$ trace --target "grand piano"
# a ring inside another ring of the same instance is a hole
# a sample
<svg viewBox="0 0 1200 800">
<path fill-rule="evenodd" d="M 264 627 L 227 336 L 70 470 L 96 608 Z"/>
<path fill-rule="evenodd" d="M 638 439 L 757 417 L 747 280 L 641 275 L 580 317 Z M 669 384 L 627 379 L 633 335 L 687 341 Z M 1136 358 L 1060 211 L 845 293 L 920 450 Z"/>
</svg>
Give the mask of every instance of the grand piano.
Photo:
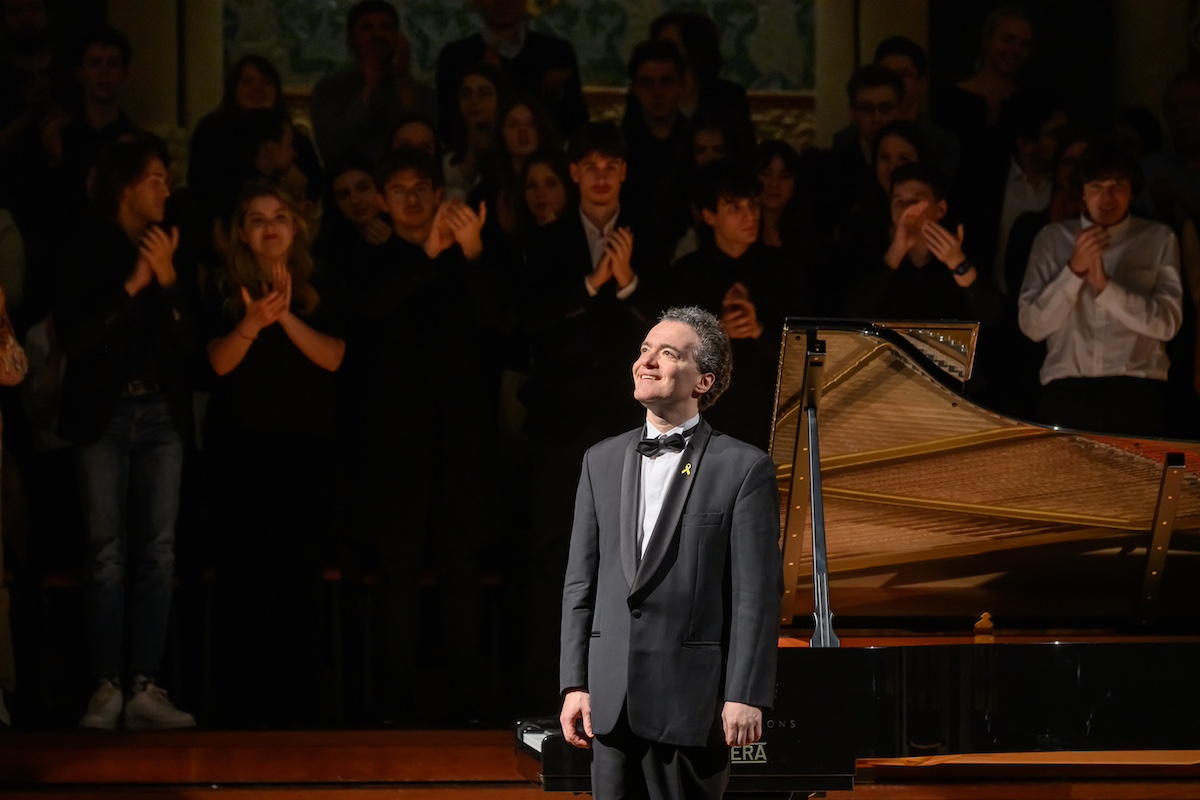
<svg viewBox="0 0 1200 800">
<path fill-rule="evenodd" d="M 803 797 L 814 792 L 849 792 L 864 781 L 907 780 L 913 771 L 941 765 L 968 766 L 976 781 L 1097 774 L 1198 781 L 1191 796 L 1200 796 L 1200 443 L 1132 439 L 1049 428 L 1005 417 L 966 399 L 978 328 L 974 323 L 872 323 L 789 319 L 784 327 L 771 448 L 779 479 L 785 579 L 776 698 L 759 744 L 733 748 L 729 797 Z M 589 752 L 566 745 L 554 719 L 533 719 L 517 724 L 518 767 L 548 791 L 589 791 Z"/>
</svg>

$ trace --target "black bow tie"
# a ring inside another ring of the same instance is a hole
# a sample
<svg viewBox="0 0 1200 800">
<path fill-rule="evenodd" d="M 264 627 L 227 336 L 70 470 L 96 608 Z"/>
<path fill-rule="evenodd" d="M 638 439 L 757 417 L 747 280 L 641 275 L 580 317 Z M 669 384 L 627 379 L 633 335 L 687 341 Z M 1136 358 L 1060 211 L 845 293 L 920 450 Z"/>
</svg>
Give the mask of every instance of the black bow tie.
<svg viewBox="0 0 1200 800">
<path fill-rule="evenodd" d="M 637 451 L 642 455 L 648 457 L 655 457 L 666 451 L 679 452 L 685 448 L 687 438 L 692 434 L 695 426 L 693 428 L 673 434 L 641 439 L 637 445 Z"/>
</svg>

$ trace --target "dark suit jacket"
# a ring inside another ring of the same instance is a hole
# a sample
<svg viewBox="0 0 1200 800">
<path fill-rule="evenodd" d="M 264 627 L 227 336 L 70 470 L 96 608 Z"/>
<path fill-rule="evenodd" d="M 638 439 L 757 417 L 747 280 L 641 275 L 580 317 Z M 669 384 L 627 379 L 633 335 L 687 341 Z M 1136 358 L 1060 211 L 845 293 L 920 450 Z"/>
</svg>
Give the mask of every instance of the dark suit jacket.
<svg viewBox="0 0 1200 800">
<path fill-rule="evenodd" d="M 682 454 L 681 468 L 668 489 L 658 521 L 640 565 L 636 557 L 641 457 L 635 449 L 643 428 L 600 442 L 585 454 L 577 496 L 569 562 L 564 587 L 560 687 L 564 690 L 581 687 L 590 692 L 593 731 L 601 735 L 612 731 L 625 702 L 631 731 L 644 740 L 680 746 L 720 746 L 723 741 L 720 714 L 726 700 L 770 708 L 774 694 L 780 595 L 782 591 L 778 500 L 774 463 L 764 452 L 713 430 L 703 419 Z"/>
<path fill-rule="evenodd" d="M 589 295 L 583 282 L 593 269 L 581 215 L 574 208 L 559 219 L 536 230 L 529 245 L 525 279 L 520 294 L 521 337 L 531 358 L 530 380 L 525 389 L 525 400 L 529 411 L 528 432 L 537 435 L 549 424 L 550 434 L 557 437 L 563 408 L 572 408 L 574 413 L 597 426 L 597 434 L 589 437 L 588 442 L 624 431 L 645 413 L 631 397 L 631 367 L 649 322 L 660 312 L 646 284 L 640 256 L 640 230 L 634 227 L 633 269 L 639 276 L 639 287 L 628 299 L 618 299 L 615 279 L 605 284 L 594 297 Z M 629 217 L 623 210 L 616 221 L 616 227 L 632 225 Z"/>
</svg>

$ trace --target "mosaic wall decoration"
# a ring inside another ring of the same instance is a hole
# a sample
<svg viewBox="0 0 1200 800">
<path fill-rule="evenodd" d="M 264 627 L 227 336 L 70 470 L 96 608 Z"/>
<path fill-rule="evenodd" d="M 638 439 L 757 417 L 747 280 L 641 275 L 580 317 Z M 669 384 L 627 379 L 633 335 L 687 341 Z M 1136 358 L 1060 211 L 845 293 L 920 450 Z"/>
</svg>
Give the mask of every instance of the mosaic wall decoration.
<svg viewBox="0 0 1200 800">
<path fill-rule="evenodd" d="M 625 61 L 634 44 L 647 36 L 651 20 L 670 7 L 704 11 L 716 21 L 722 33 L 722 51 L 727 61 L 723 75 L 757 91 L 812 91 L 814 86 L 814 0 L 707 0 L 684 3 L 653 0 L 531 0 L 531 27 L 568 39 L 575 45 L 585 86 L 625 86 Z M 346 63 L 344 14 L 354 0 L 224 0 L 225 65 L 250 52 L 268 57 L 279 67 L 289 91 L 304 92 L 322 75 Z M 411 43 L 414 73 L 432 84 L 438 51 L 444 43 L 475 33 L 481 25 L 468 0 L 396 0 L 404 28 Z"/>
</svg>

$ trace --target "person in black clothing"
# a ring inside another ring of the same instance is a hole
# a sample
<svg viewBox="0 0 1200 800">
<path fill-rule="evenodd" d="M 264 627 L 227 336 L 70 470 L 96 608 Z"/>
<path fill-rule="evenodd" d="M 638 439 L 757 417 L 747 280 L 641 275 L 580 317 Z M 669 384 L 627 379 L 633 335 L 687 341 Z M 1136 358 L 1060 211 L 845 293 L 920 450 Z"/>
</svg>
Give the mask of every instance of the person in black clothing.
<svg viewBox="0 0 1200 800">
<path fill-rule="evenodd" d="M 886 250 L 891 241 L 892 221 L 890 203 L 891 175 L 897 167 L 909 163 L 926 163 L 925 146 L 918 127 L 906 120 L 895 120 L 882 128 L 876 138 L 872 156 L 872 184 L 857 205 L 845 216 L 837 232 L 836 255 L 831 265 L 833 269 L 817 278 L 822 296 L 836 297 L 839 308 L 844 308 L 846 301 L 864 275 L 874 273 L 878 264 L 879 254 Z"/>
<path fill-rule="evenodd" d="M 980 274 L 963 250 L 965 231 L 961 224 L 952 232 L 941 224 L 947 213 L 945 181 L 933 167 L 918 162 L 900 166 L 893 171 L 890 196 L 892 224 L 891 241 L 877 267 L 866 273 L 847 299 L 847 310 L 850 315 L 873 318 L 912 320 L 941 319 L 993 322 L 999 313 L 999 294 L 993 283 L 981 279 Z"/>
<path fill-rule="evenodd" d="M 320 229 L 312 248 L 313 255 L 322 266 L 323 275 L 344 290 L 360 276 L 362 270 L 375 259 L 378 248 L 387 242 L 393 234 L 390 218 L 385 214 L 383 198 L 375 184 L 374 166 L 360 159 L 353 159 L 343 164 L 333 167 L 324 194 L 327 199 L 322 216 Z"/>
<path fill-rule="evenodd" d="M 445 45 L 437 57 L 436 76 L 439 119 L 444 126 L 457 116 L 459 87 L 464 73 L 483 62 L 503 71 L 514 90 L 537 98 L 549 112 L 561 134 L 568 137 L 589 118 L 582 91 L 581 75 L 575 51 L 570 42 L 528 28 L 524 0 L 473 0 L 472 5 L 484 24 L 483 31 Z"/>
<path fill-rule="evenodd" d="M 118 92 L 126 79 L 132 55 L 132 48 L 127 38 L 115 29 L 104 27 L 94 31 L 80 40 L 74 64 L 74 77 L 79 89 L 79 104 L 75 113 L 52 120 L 42 127 L 42 141 L 46 156 L 60 190 L 57 196 L 70 202 L 82 213 L 86 210 L 87 177 L 101 151 L 121 136 L 136 133 L 138 129 L 118 103 Z"/>
<path fill-rule="evenodd" d="M 669 41 L 679 49 L 685 64 L 683 75 L 680 110 L 691 120 L 700 112 L 716 113 L 728 117 L 736 127 L 738 138 L 751 146 L 756 139 L 745 87 L 736 82 L 721 78 L 719 74 L 724 63 L 720 48 L 720 32 L 715 22 L 703 12 L 672 10 L 659 16 L 650 25 L 650 39 Z"/>
<path fill-rule="evenodd" d="M 393 234 L 347 273 L 347 295 L 353 323 L 349 329 L 349 353 L 340 388 L 342 445 L 347 501 L 344 573 L 350 586 L 368 569 L 381 578 L 373 593 L 377 651 L 375 693 L 364 710 L 370 722 L 411 723 L 415 719 L 455 723 L 481 716 L 484 686 L 478 674 L 480 576 L 479 549 L 494 521 L 483 510 L 493 508 L 489 491 L 493 476 L 472 466 L 469 487 L 464 488 L 462 466 L 489 464 L 496 390 L 490 345 L 498 339 L 487 325 L 496 313 L 487 307 L 502 293 L 493 283 L 480 236 L 489 210 L 444 197 L 437 162 L 416 148 L 400 148 L 386 155 L 376 172 L 376 184 L 389 214 Z M 415 672 L 420 654 L 418 591 L 427 545 L 438 569 L 446 684 L 419 689 Z M 432 695 L 439 708 L 421 704 Z"/>
<path fill-rule="evenodd" d="M 621 125 L 625 141 L 625 159 L 628 164 L 628 177 L 622 187 L 621 202 L 627 212 L 637 219 L 644 219 L 663 192 L 665 184 L 682 153 L 690 147 L 690 129 L 687 118 L 679 110 L 684 62 L 677 48 L 669 42 L 651 39 L 635 46 L 627 66 L 630 84 Z"/>
<path fill-rule="evenodd" d="M 274 183 L 261 178 L 247 184 L 233 209 L 227 261 L 217 281 L 221 294 L 211 299 L 207 352 L 215 378 L 206 418 L 204 439 L 213 511 L 217 589 L 215 657 L 223 715 L 228 724 L 296 725 L 320 720 L 322 710 L 313 706 L 320 659 L 313 622 L 317 618 L 321 549 L 332 525 L 335 416 L 334 373 L 340 368 L 345 352 L 335 302 L 320 281 L 309 252 L 307 225 L 292 196 Z"/>
<path fill-rule="evenodd" d="M 227 224 L 232 196 L 226 198 L 223 205 L 213 205 L 213 198 L 222 197 L 221 181 L 226 174 L 231 151 L 249 112 L 270 109 L 290 119 L 279 72 L 272 62 L 261 56 L 249 54 L 238 59 L 226 75 L 221 102 L 218 108 L 202 117 L 194 129 L 188 149 L 188 187 L 194 201 L 201 205 L 201 229 L 197 232 L 204 237 L 209 236 L 213 219 L 219 219 L 221 225 Z M 322 170 L 312 140 L 293 126 L 289 126 L 295 166 L 307 181 L 305 196 L 314 202 L 318 200 L 322 186 Z"/>
<path fill-rule="evenodd" d="M 163 654 L 171 604 L 175 538 L 185 438 L 191 432 L 190 393 L 186 367 L 194 341 L 194 316 L 186 289 L 191 281 L 175 267 L 178 229 L 161 229 L 168 189 L 165 146 L 147 137 L 114 143 L 101 157 L 93 178 L 94 214 L 63 274 L 60 301 L 53 315 L 58 339 L 66 359 L 58 434 L 78 445 L 77 456 L 88 533 L 88 559 L 85 574 L 85 620 L 92 671 L 99 682 L 79 726 L 115 730 L 123 713 L 128 728 L 166 728 L 194 726 L 193 716 L 174 707 L 155 683 Z M 123 696 L 121 686 L 123 677 L 133 678 L 128 702 Z M 137 527 L 140 538 L 130 537 L 129 526 Z"/>
<path fill-rule="evenodd" d="M 759 244 L 759 200 L 762 184 L 746 166 L 729 162 L 714 162 L 698 171 L 692 197 L 706 227 L 700 250 L 677 261 L 661 280 L 660 292 L 662 305 L 697 305 L 718 316 L 731 340 L 735 367 L 739 378 L 722 397 L 723 409 L 712 409 L 714 426 L 758 447 L 768 448 L 782 325 L 785 316 L 806 314 L 808 300 L 802 268 L 784 255 L 782 251 Z"/>
<path fill-rule="evenodd" d="M 876 64 L 868 64 L 856 69 L 846 86 L 852 122 L 856 135 L 840 144 L 836 142 L 824 159 L 821 184 L 829 188 L 815 209 L 822 229 L 832 233 L 844 219 L 845 215 L 872 192 L 875 182 L 871 158 L 880 130 L 897 118 L 904 95 L 904 82 L 891 70 Z"/>
</svg>

